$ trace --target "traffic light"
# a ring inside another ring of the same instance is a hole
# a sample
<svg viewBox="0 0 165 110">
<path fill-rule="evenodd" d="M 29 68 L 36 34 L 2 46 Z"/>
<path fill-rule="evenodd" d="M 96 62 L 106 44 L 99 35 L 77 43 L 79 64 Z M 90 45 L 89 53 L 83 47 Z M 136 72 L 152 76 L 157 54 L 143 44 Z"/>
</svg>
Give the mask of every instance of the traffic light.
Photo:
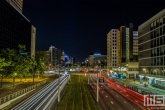
<svg viewBox="0 0 165 110">
<path fill-rule="evenodd" d="M 122 73 L 120 79 L 123 79 L 123 76 Z"/>
</svg>

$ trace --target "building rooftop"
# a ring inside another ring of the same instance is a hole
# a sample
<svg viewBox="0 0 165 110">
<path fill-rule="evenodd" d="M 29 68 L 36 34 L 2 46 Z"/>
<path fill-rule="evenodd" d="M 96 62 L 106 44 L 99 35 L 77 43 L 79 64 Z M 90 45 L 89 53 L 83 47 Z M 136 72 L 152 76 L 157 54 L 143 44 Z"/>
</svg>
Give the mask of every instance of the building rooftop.
<svg viewBox="0 0 165 110">
<path fill-rule="evenodd" d="M 155 21 L 155 18 L 161 17 L 164 13 L 165 15 L 165 9 L 164 9 L 158 13 L 145 22 L 140 25 L 139 25 L 138 29 L 141 29 L 152 22 L 154 19 Z"/>
</svg>

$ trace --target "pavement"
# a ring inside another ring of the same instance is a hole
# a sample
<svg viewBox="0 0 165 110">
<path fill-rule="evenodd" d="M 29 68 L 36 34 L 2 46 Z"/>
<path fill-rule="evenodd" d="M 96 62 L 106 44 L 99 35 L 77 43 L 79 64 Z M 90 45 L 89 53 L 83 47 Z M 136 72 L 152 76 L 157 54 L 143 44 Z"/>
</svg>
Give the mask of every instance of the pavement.
<svg viewBox="0 0 165 110">
<path fill-rule="evenodd" d="M 134 79 L 121 79 L 123 80 L 118 79 L 117 81 L 122 82 L 127 85 L 133 85 L 137 87 L 138 88 L 150 93 L 151 91 L 153 94 L 160 95 L 164 95 L 165 94 L 165 90 L 154 87 L 150 85 L 146 86 L 144 86 L 145 82 L 144 82 L 141 84 L 138 80 L 137 78 L 134 82 Z"/>
</svg>

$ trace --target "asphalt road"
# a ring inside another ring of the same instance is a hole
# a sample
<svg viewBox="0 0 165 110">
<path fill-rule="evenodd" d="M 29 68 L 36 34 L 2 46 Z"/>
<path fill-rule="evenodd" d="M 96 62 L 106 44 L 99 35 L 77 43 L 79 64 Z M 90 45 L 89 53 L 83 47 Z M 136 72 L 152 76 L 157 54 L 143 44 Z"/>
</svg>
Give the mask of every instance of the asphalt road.
<svg viewBox="0 0 165 110">
<path fill-rule="evenodd" d="M 11 108 L 11 110 L 50 110 L 51 106 L 55 101 L 57 97 L 58 93 L 58 89 L 59 79 L 56 80 L 52 82 L 51 83 L 40 90 L 26 99 L 22 101 L 22 102 L 15 106 L 16 107 Z M 67 82 L 69 77 L 68 75 L 64 75 L 66 76 L 61 76 L 60 79 L 60 86 L 61 84 L 60 89 L 62 90 Z"/>
<path fill-rule="evenodd" d="M 109 86 L 108 87 L 107 83 L 102 83 L 104 84 L 99 84 L 99 100 L 104 110 L 141 110 L 140 108 L 131 102 L 129 101 L 120 94 L 115 90 Z M 90 83 L 94 91 L 95 96 L 96 94 L 96 76 L 91 76 L 93 77 L 90 77 L 91 82 Z"/>
</svg>

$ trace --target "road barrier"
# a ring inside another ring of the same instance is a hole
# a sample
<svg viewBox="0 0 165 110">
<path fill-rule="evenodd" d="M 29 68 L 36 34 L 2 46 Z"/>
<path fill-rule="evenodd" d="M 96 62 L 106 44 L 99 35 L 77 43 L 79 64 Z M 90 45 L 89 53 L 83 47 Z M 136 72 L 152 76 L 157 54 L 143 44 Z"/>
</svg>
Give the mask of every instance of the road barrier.
<svg viewBox="0 0 165 110">
<path fill-rule="evenodd" d="M 42 81 L 44 82 L 41 82 L 35 85 L 33 85 L 22 90 L 15 92 L 12 94 L 10 94 L 4 97 L 0 98 L 0 105 L 1 105 L 7 102 L 20 96 L 35 89 L 37 87 L 41 85 L 46 83 L 46 81 Z"/>
</svg>

